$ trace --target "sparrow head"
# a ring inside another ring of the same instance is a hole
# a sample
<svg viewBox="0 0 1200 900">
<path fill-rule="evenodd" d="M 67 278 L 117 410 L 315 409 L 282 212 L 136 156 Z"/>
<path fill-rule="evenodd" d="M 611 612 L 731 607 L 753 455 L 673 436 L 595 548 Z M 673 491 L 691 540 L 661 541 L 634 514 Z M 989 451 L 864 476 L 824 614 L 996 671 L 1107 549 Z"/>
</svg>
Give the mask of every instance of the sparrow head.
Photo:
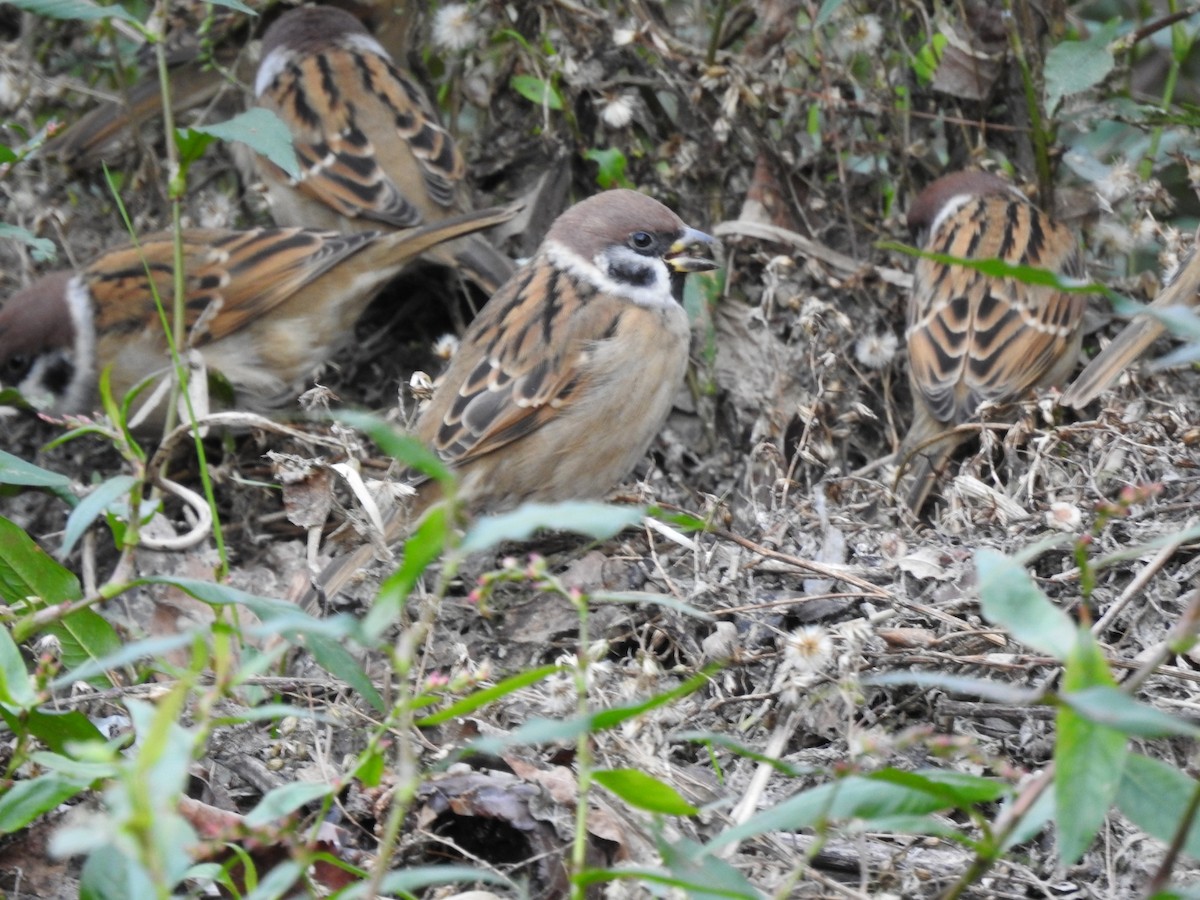
<svg viewBox="0 0 1200 900">
<path fill-rule="evenodd" d="M 384 57 L 389 55 L 355 16 L 341 8 L 330 6 L 309 6 L 291 9 L 276 19 L 264 34 L 261 55 L 261 62 L 255 82 L 255 96 L 261 96 L 284 70 L 292 57 L 311 55 L 331 47 L 341 47 L 356 49 Z"/>
<path fill-rule="evenodd" d="M 675 213 L 659 202 L 635 191 L 622 189 L 604 192 L 581 202 L 564 212 L 551 227 L 544 245 L 553 262 L 604 291 L 623 297 L 644 306 L 661 306 L 679 302 L 682 296 L 683 275 L 715 269 L 719 266 L 709 255 L 696 253 L 697 248 L 712 249 L 715 238 L 686 225 Z"/>
<path fill-rule="evenodd" d="M 88 361 L 79 359 L 79 329 L 70 298 L 79 284 L 68 270 L 45 276 L 11 297 L 0 310 L 0 385 L 17 389 L 31 405 L 42 409 L 72 411 L 82 407 L 90 390 Z"/>
<path fill-rule="evenodd" d="M 925 188 L 912 203 L 907 218 L 908 227 L 915 238 L 926 238 L 935 232 L 940 224 L 964 204 L 974 198 L 989 196 L 1003 196 L 1026 201 L 1026 197 L 1019 189 L 995 175 L 980 171 L 960 171 L 940 177 Z"/>
</svg>

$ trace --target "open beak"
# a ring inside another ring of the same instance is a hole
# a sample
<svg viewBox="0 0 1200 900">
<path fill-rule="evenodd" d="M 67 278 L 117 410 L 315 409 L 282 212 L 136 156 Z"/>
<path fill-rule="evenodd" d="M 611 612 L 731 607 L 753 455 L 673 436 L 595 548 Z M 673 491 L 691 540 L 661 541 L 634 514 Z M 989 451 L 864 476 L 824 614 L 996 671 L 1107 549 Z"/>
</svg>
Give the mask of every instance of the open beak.
<svg viewBox="0 0 1200 900">
<path fill-rule="evenodd" d="M 708 253 L 717 242 L 712 236 L 691 228 L 685 228 L 684 232 L 663 257 L 668 266 L 678 273 L 685 273 L 707 271 L 719 268 L 719 264 L 708 255 L 696 255 L 695 251 L 702 245 Z"/>
</svg>

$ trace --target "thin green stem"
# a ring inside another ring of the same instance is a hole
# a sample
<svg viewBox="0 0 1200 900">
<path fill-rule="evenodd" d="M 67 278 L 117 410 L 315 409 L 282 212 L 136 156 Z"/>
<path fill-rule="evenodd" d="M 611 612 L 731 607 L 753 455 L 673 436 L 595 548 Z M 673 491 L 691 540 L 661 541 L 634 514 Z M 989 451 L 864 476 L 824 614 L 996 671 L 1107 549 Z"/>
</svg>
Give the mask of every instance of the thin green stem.
<svg viewBox="0 0 1200 900">
<path fill-rule="evenodd" d="M 1181 65 L 1181 61 L 1186 59 L 1190 53 L 1192 42 L 1188 39 L 1186 28 L 1180 23 L 1172 24 L 1172 51 L 1160 107 L 1161 111 L 1165 113 L 1170 109 L 1178 82 Z M 1151 178 L 1165 129 L 1164 125 L 1158 125 L 1152 130 L 1148 151 L 1139 164 L 1139 175 L 1143 180 Z M 1168 6 L 1170 15 L 1177 13 L 1177 0 L 1170 0 Z"/>
<path fill-rule="evenodd" d="M 584 886 L 575 879 L 586 867 L 588 805 L 594 762 L 592 753 L 590 732 L 584 732 L 577 741 L 576 758 L 578 789 L 574 839 L 571 864 L 572 883 L 571 892 L 572 900 L 585 900 L 586 892 Z M 589 612 L 586 596 L 571 592 L 568 596 L 575 600 L 579 622 L 579 640 L 578 661 L 574 671 L 577 703 L 577 715 L 581 722 L 586 722 L 590 714 L 588 683 L 588 669 L 590 661 L 590 645 Z"/>
</svg>

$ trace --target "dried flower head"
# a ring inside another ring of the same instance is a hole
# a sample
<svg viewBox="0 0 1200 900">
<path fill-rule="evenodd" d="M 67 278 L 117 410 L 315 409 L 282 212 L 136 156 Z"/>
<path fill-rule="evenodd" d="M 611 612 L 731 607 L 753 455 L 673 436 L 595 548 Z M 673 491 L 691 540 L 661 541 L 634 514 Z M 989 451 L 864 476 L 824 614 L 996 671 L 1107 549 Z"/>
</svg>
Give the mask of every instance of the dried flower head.
<svg viewBox="0 0 1200 900">
<path fill-rule="evenodd" d="M 1137 177 L 1133 169 L 1127 161 L 1120 161 L 1112 166 L 1105 175 L 1094 183 L 1097 193 L 1109 205 L 1117 203 L 1131 194 L 1137 186 Z"/>
<path fill-rule="evenodd" d="M 868 14 L 853 19 L 847 24 L 842 33 L 841 40 L 838 44 L 838 49 L 843 57 L 859 54 L 870 54 L 880 45 L 883 35 L 883 30 L 877 15 Z"/>
<path fill-rule="evenodd" d="M 828 631 L 820 626 L 807 626 L 795 630 L 788 635 L 784 649 L 785 662 L 794 670 L 801 673 L 812 673 L 819 672 L 831 657 L 834 649 Z"/>
<path fill-rule="evenodd" d="M 600 116 L 605 125 L 614 129 L 624 128 L 632 122 L 636 106 L 635 97 L 627 91 L 606 95 L 600 103 Z"/>
<path fill-rule="evenodd" d="M 1050 504 L 1045 514 L 1045 519 L 1047 526 L 1065 532 L 1073 532 L 1079 529 L 1082 519 L 1080 511 L 1077 507 L 1071 504 L 1059 501 Z"/>
<path fill-rule="evenodd" d="M 432 40 L 435 46 L 444 51 L 461 52 L 475 46 L 479 39 L 479 29 L 468 5 L 463 3 L 451 3 L 440 8 L 435 14 L 432 27 Z"/>
<path fill-rule="evenodd" d="M 860 364 L 871 369 L 880 369 L 886 366 L 892 361 L 896 354 L 898 346 L 898 339 L 895 333 L 889 331 L 881 333 L 864 335 L 855 342 L 855 357 Z"/>
<path fill-rule="evenodd" d="M 454 355 L 458 348 L 459 344 L 458 336 L 448 333 L 439 337 L 435 342 L 433 348 L 433 352 L 439 359 L 448 360 Z"/>
</svg>

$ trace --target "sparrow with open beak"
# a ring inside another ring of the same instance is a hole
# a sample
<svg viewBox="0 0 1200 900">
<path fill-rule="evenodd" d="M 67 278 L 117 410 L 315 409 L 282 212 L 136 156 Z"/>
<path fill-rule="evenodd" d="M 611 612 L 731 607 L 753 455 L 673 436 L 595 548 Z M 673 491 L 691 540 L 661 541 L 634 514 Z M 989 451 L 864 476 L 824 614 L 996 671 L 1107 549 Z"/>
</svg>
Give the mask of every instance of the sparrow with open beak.
<svg viewBox="0 0 1200 900">
<path fill-rule="evenodd" d="M 208 369 L 219 371 L 234 389 L 238 409 L 268 410 L 294 396 L 293 389 L 352 335 L 355 322 L 378 291 L 416 257 L 437 244 L 510 219 L 515 209 L 494 209 L 461 215 L 405 232 L 363 232 L 350 235 L 296 228 L 248 230 L 193 229 L 184 231 L 185 306 L 188 330 L 187 346 L 200 352 Z M 93 409 L 98 374 L 108 368 L 113 395 L 118 398 L 141 382 L 172 371 L 165 333 L 154 297 L 156 291 L 169 311 L 173 295 L 174 249 L 171 234 L 147 236 L 139 245 L 107 251 L 79 272 L 50 273 L 14 295 L 0 309 L 0 384 L 17 388 L 32 405 L 51 413 L 78 413 Z M 166 410 L 160 406 L 145 422 L 159 424 Z"/>
<path fill-rule="evenodd" d="M 1025 283 L 1012 276 L 994 276 L 960 265 L 922 258 L 917 263 L 907 319 L 910 385 L 915 408 L 913 422 L 900 450 L 901 461 L 915 458 L 916 469 L 907 499 L 908 507 L 918 513 L 955 448 L 966 438 L 952 429 L 975 418 L 982 402 L 1002 403 L 1022 399 L 1036 388 L 1063 381 L 1077 362 L 1085 298 L 1050 286 Z M 997 259 L 1009 264 L 1048 270 L 1063 276 L 1083 278 L 1085 268 L 1072 232 L 1036 208 L 1025 195 L 999 177 L 981 172 L 957 172 L 935 180 L 916 198 L 907 217 L 910 228 L 921 235 L 920 244 L 925 251 L 970 260 Z"/>
<path fill-rule="evenodd" d="M 713 238 L 689 227 L 664 205 L 633 190 L 611 190 L 574 205 L 556 220 L 534 257 L 491 298 L 472 323 L 414 428 L 417 437 L 431 447 L 458 476 L 458 497 L 470 512 L 505 510 L 526 501 L 552 502 L 601 497 L 632 470 L 664 423 L 688 366 L 690 327 L 681 303 L 684 276 L 718 267 L 708 255 L 694 252 L 713 243 Z M 372 557 L 370 545 L 331 563 L 319 580 L 319 589 L 331 597 Z M 421 482 L 408 515 L 394 515 L 386 530 L 389 543 L 402 538 L 408 522 L 441 497 L 436 482 Z"/>
<path fill-rule="evenodd" d="M 274 111 L 290 129 L 302 174 L 294 180 L 263 156 L 256 159 L 276 223 L 283 225 L 300 225 L 346 231 L 385 228 L 401 229 L 427 224 L 468 209 L 464 161 L 453 139 L 439 122 L 424 93 L 409 74 L 397 67 L 384 49 L 353 15 L 333 7 L 319 6 L 288 10 L 267 30 L 254 89 L 259 105 Z M 490 294 L 513 273 L 513 264 L 480 235 L 436 247 L 427 258 L 456 268 Z"/>
</svg>

